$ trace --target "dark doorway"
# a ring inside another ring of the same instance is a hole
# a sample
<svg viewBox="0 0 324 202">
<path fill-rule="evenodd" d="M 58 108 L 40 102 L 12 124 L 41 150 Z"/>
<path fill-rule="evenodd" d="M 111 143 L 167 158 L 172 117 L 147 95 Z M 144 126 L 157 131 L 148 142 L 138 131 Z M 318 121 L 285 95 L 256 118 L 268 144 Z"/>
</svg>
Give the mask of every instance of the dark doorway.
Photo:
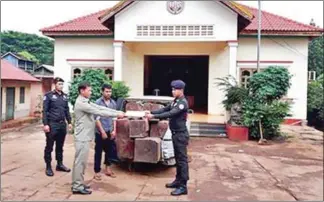
<svg viewBox="0 0 324 202">
<path fill-rule="evenodd" d="M 145 95 L 154 95 L 154 90 L 159 88 L 159 95 L 164 96 L 171 96 L 171 89 L 170 85 L 171 81 L 179 79 L 183 80 L 186 84 L 185 95 L 186 95 L 191 108 L 195 110 L 200 112 L 207 113 L 208 99 L 208 78 L 209 56 L 145 56 L 145 70 L 144 91 Z"/>
<path fill-rule="evenodd" d="M 14 119 L 14 115 L 15 101 L 15 88 L 13 87 L 9 87 L 7 88 L 6 89 L 6 120 L 9 120 Z"/>
</svg>

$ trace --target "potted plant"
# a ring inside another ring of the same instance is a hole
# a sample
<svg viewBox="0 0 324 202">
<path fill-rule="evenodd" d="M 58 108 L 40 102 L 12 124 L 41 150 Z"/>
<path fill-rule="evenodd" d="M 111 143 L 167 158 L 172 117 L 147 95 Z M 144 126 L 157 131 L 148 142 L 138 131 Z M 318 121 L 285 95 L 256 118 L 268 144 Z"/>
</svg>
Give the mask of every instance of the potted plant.
<svg viewBox="0 0 324 202">
<path fill-rule="evenodd" d="M 242 111 L 242 107 L 243 103 L 248 96 L 248 91 L 246 88 L 239 86 L 235 78 L 231 76 L 228 76 L 224 78 L 218 78 L 217 84 L 225 93 L 225 100 L 222 102 L 229 115 L 229 118 L 226 125 L 226 129 L 229 140 L 240 141 L 247 141 L 249 136 L 249 132 L 248 128 L 243 123 Z"/>
</svg>

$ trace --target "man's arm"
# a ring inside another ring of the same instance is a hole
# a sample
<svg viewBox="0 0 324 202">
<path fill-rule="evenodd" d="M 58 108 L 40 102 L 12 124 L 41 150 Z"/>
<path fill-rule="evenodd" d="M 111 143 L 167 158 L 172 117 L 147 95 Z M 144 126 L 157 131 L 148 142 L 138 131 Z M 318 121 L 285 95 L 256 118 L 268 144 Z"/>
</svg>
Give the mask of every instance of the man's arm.
<svg viewBox="0 0 324 202">
<path fill-rule="evenodd" d="M 78 103 L 80 110 L 81 110 L 87 113 L 101 116 L 108 117 L 116 117 L 124 112 L 114 110 L 104 107 L 102 107 L 93 103 L 83 102 L 82 101 Z"/>
<path fill-rule="evenodd" d="M 167 106 L 157 110 L 151 111 L 151 114 L 155 114 L 153 115 L 158 114 L 159 114 L 170 111 L 171 107 L 171 103 L 167 105 Z"/>
<path fill-rule="evenodd" d="M 163 119 L 168 118 L 170 118 L 180 113 L 185 110 L 187 110 L 188 107 L 186 103 L 184 102 L 179 102 L 177 107 L 172 108 L 170 111 L 165 112 L 158 114 L 153 114 L 153 118 Z"/>
<path fill-rule="evenodd" d="M 48 116 L 49 108 L 50 100 L 47 95 L 48 94 L 45 94 L 43 100 L 43 124 L 44 126 L 48 125 Z"/>
<path fill-rule="evenodd" d="M 103 139 L 106 139 L 107 137 L 107 135 L 103 127 L 102 126 L 101 122 L 100 121 L 100 117 L 98 117 L 96 121 L 96 126 L 100 132 L 101 135 Z"/>
<path fill-rule="evenodd" d="M 70 114 L 68 102 L 66 103 L 65 112 L 66 119 L 69 125 L 70 123 L 71 125 L 71 115 Z"/>
</svg>

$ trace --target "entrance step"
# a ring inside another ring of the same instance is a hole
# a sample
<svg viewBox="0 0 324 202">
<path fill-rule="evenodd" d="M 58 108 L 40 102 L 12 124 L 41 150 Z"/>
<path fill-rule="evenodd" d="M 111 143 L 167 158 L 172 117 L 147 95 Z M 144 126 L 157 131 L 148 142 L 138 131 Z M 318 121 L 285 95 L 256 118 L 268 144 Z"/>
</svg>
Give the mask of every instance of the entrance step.
<svg viewBox="0 0 324 202">
<path fill-rule="evenodd" d="M 226 125 L 224 124 L 208 123 L 204 123 L 192 122 L 190 128 L 190 136 L 195 137 L 220 137 L 225 138 L 227 137 L 226 130 Z"/>
</svg>

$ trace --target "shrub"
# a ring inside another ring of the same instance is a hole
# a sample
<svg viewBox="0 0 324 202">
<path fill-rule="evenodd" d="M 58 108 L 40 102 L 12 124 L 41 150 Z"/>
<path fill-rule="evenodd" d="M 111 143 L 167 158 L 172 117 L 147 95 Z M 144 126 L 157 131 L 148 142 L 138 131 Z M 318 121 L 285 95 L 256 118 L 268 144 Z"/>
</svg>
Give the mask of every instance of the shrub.
<svg viewBox="0 0 324 202">
<path fill-rule="evenodd" d="M 265 138 L 271 138 L 279 134 L 279 127 L 285 117 L 289 116 L 288 112 L 290 107 L 288 103 L 281 100 L 286 94 L 291 84 L 290 83 L 291 76 L 286 68 L 274 66 L 270 66 L 262 72 L 254 74 L 250 79 L 249 87 L 246 89 L 238 85 L 236 81 L 233 77 L 227 77 L 219 79 L 218 85 L 225 93 L 225 100 L 222 102 L 226 110 L 231 110 L 230 124 L 239 125 L 243 125 L 249 127 L 250 137 L 255 138 L 260 138 L 262 133 Z"/>
<path fill-rule="evenodd" d="M 280 125 L 283 121 L 285 117 L 289 116 L 289 112 L 290 108 L 289 103 L 279 100 L 286 95 L 291 84 L 290 82 L 291 76 L 286 68 L 282 67 L 275 66 L 271 66 L 263 71 L 255 74 L 251 77 L 249 87 L 249 97 L 244 103 L 242 108 L 243 110 L 243 116 L 244 124 L 249 127 L 250 133 L 251 138 L 262 138 L 261 134 L 263 133 L 265 137 L 270 139 L 279 134 Z"/>
<path fill-rule="evenodd" d="M 310 125 L 314 126 L 319 129 L 323 130 L 324 128 L 324 101 L 323 92 L 324 92 L 322 76 L 320 76 L 317 80 L 310 83 L 309 83 L 308 87 L 307 102 L 307 109 L 308 115 L 307 119 L 308 119 Z"/>
<path fill-rule="evenodd" d="M 108 83 L 112 85 L 113 92 L 112 97 L 114 99 L 128 97 L 129 89 L 130 91 L 129 87 L 124 84 L 124 82 L 118 81 L 112 81 L 108 79 L 103 70 L 99 69 L 86 69 L 80 77 L 77 77 L 72 80 L 69 90 L 69 100 L 72 105 L 74 105 L 77 97 L 78 97 L 78 86 L 81 82 L 86 81 L 90 83 L 92 90 L 92 94 L 90 100 L 90 101 L 94 102 L 99 98 L 101 97 L 101 88 L 103 84 Z"/>
</svg>

